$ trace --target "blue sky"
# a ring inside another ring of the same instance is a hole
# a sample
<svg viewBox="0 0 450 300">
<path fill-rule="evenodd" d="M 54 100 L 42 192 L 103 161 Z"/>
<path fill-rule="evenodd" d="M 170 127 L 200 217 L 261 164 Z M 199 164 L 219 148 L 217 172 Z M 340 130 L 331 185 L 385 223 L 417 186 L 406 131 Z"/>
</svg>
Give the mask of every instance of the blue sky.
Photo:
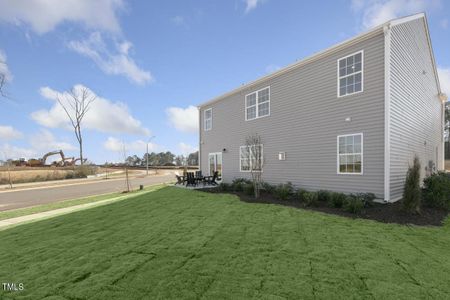
<svg viewBox="0 0 450 300">
<path fill-rule="evenodd" d="M 0 0 L 0 60 L 7 64 L 0 64 L 0 70 L 7 74 L 7 92 L 11 100 L 0 100 L 0 159 L 7 157 L 38 157 L 49 150 L 62 149 L 70 155 L 77 156 L 76 139 L 56 101 L 57 96 L 77 85 L 89 88 L 98 98 L 86 119 L 84 134 L 85 155 L 94 162 L 119 161 L 121 144 L 125 143 L 130 154 L 144 155 L 146 141 L 153 135 L 150 148 L 156 151 L 169 150 L 178 154 L 194 151 L 198 144 L 196 105 L 357 34 L 388 19 L 423 11 L 427 13 L 435 55 L 444 91 L 450 93 L 450 4 L 443 1 L 398 0 L 278 1 L 272 0 L 194 1 L 57 0 L 44 2 L 36 0 Z"/>
</svg>

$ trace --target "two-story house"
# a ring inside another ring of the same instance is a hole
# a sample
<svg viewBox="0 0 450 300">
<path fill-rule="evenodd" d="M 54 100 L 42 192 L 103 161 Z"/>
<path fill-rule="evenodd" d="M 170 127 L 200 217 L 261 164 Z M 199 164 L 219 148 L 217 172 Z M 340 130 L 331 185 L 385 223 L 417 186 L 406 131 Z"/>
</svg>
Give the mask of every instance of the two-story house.
<svg viewBox="0 0 450 300">
<path fill-rule="evenodd" d="M 443 145 L 444 103 L 447 97 L 441 92 L 425 14 L 418 14 L 388 22 L 350 39 L 209 101 L 199 106 L 199 134 L 200 168 L 204 174 L 220 171 L 223 181 L 230 182 L 235 178 L 250 177 L 250 170 L 255 167 L 250 162 L 251 149 L 245 146 L 246 137 L 253 134 L 259 134 L 264 160 L 262 169 L 264 181 L 275 184 L 291 181 L 295 186 L 311 190 L 323 189 L 348 193 L 369 192 L 386 201 L 395 201 L 401 198 L 406 171 L 414 156 L 418 155 L 422 165 L 422 177 L 435 170 L 444 168 Z"/>
</svg>

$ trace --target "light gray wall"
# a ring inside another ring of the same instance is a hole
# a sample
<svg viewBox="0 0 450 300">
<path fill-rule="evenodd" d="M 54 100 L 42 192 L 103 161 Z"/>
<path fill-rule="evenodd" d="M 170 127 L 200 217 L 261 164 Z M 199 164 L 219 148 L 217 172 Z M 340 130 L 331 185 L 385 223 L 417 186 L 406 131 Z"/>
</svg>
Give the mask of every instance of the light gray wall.
<svg viewBox="0 0 450 300">
<path fill-rule="evenodd" d="M 379 198 L 384 196 L 384 36 L 381 32 L 372 38 L 338 51 L 246 89 L 235 93 L 215 103 L 200 108 L 200 141 L 201 167 L 204 174 L 208 173 L 208 153 L 228 150 L 223 155 L 223 177 L 227 183 L 238 177 L 249 177 L 250 173 L 242 173 L 239 169 L 239 146 L 244 145 L 245 137 L 252 133 L 258 133 L 262 138 L 265 159 L 263 176 L 264 180 L 273 183 L 282 183 L 290 181 L 297 186 L 312 190 L 325 189 L 346 192 L 374 192 Z M 364 92 L 340 98 L 337 97 L 337 59 L 353 53 L 364 49 Z M 347 175 L 337 174 L 337 135 L 363 133 L 364 141 L 363 175 Z M 245 121 L 245 94 L 270 85 L 271 93 L 270 116 L 250 121 Z M 213 107 L 213 127 L 211 131 L 203 132 L 203 110 Z M 286 161 L 278 161 L 278 151 L 286 151 Z M 346 117 L 352 117 L 352 122 L 345 122 Z"/>
<path fill-rule="evenodd" d="M 438 89 L 434 73 L 432 59 L 427 40 L 425 23 L 423 18 L 394 26 L 391 31 L 390 80 L 390 181 L 391 199 L 396 200 L 402 196 L 404 181 L 408 166 L 412 161 L 414 154 L 418 155 L 422 165 L 422 178 L 426 173 L 425 169 L 429 161 L 438 162 L 442 159 L 442 144 L 443 140 L 442 129 L 442 107 L 438 97 Z M 438 148 L 438 157 L 436 157 L 436 148 Z"/>
</svg>

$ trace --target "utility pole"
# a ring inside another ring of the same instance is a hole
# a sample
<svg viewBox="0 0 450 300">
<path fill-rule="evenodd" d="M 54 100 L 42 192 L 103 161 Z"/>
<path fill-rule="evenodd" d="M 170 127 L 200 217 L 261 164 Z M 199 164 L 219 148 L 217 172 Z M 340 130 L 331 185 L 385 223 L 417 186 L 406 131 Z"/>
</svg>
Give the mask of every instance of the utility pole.
<svg viewBox="0 0 450 300">
<path fill-rule="evenodd" d="M 146 147 L 146 176 L 150 175 L 149 174 L 149 168 L 148 170 L 149 164 L 149 153 L 148 146 L 150 142 L 154 137 L 155 139 L 155 136 L 151 136 L 147 142 Z"/>
</svg>

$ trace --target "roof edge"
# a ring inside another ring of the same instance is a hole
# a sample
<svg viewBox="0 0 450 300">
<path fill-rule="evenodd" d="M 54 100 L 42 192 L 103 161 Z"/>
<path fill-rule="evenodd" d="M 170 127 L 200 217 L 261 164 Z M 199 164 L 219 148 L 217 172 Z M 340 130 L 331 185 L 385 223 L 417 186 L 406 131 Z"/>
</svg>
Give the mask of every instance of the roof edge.
<svg viewBox="0 0 450 300">
<path fill-rule="evenodd" d="M 400 18 L 388 21 L 375 27 L 334 45 L 321 51 L 315 53 L 299 61 L 288 65 L 277 71 L 259 78 L 223 94 L 210 100 L 197 105 L 198 108 L 213 104 L 227 97 L 270 79 L 275 78 L 292 70 L 312 62 L 321 58 L 324 56 L 340 50 L 345 47 L 369 38 L 379 32 L 382 32 L 386 26 L 394 26 L 420 18 L 424 18 L 426 26 L 427 35 L 433 59 L 433 63 L 436 75 L 437 76 L 436 64 L 435 65 L 434 56 L 431 45 L 431 41 L 429 34 L 427 21 L 425 13 L 420 13 Z M 436 76 L 438 82 L 438 88 L 440 92 L 439 80 Z"/>
</svg>

